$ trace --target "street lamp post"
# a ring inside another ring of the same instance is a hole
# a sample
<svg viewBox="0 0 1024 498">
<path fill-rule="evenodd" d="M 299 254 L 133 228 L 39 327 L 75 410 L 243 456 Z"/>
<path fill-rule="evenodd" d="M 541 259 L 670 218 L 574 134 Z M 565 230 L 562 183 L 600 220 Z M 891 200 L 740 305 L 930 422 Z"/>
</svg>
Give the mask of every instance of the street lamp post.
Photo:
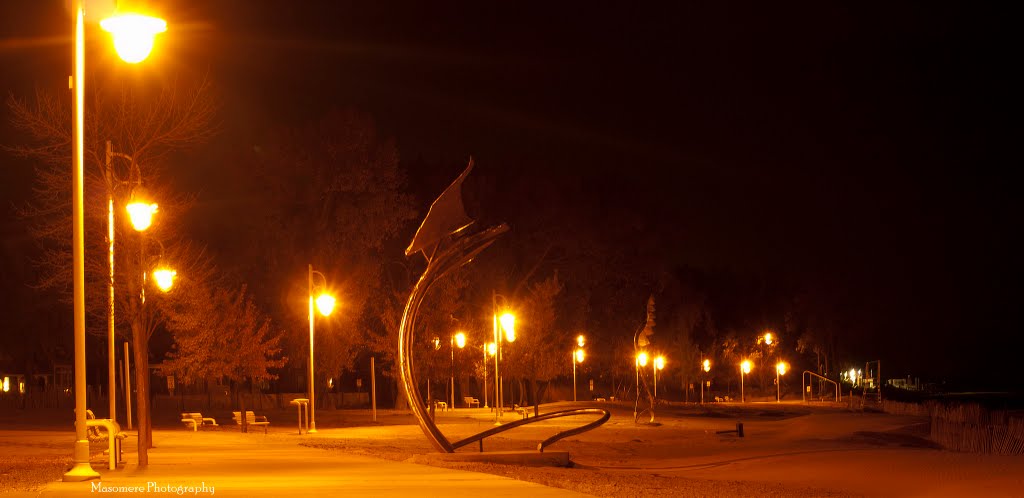
<svg viewBox="0 0 1024 498">
<path fill-rule="evenodd" d="M 495 357 L 495 425 L 501 425 L 499 420 L 503 415 L 502 379 L 499 368 L 500 360 L 502 356 L 502 342 L 514 342 L 515 338 L 514 323 L 516 318 L 509 312 L 504 312 L 500 317 L 497 313 L 496 301 L 499 296 L 504 300 L 504 296 L 501 296 L 492 291 L 492 305 L 493 333 L 497 351 Z M 504 331 L 504 337 L 502 337 L 501 331 Z"/>
<path fill-rule="evenodd" d="M 780 376 L 785 374 L 788 369 L 788 364 L 783 361 L 779 361 L 776 366 L 776 374 L 777 396 L 777 403 L 781 403 L 781 391 Z"/>
<path fill-rule="evenodd" d="M 744 384 L 744 378 L 745 374 L 749 374 L 751 370 L 751 363 L 749 360 L 745 360 L 740 364 L 741 376 L 741 403 L 745 403 Z"/>
<path fill-rule="evenodd" d="M 585 344 L 585 337 L 581 334 L 576 339 L 577 349 L 572 353 L 573 373 L 573 399 L 575 403 L 577 400 L 577 383 L 576 364 L 584 361 L 585 354 L 583 349 L 582 349 Z"/>
<path fill-rule="evenodd" d="M 639 402 L 640 395 L 639 386 L 639 370 L 641 367 L 645 367 L 648 361 L 648 356 L 646 352 L 640 351 L 642 352 L 638 353 L 635 359 L 636 381 L 636 402 L 634 408 L 634 420 L 636 420 L 637 412 L 637 406 Z"/>
<path fill-rule="evenodd" d="M 73 69 L 70 84 L 74 92 L 73 125 L 73 183 L 72 200 L 73 320 L 75 365 L 75 440 L 73 454 L 73 467 L 62 476 L 63 481 L 74 482 L 100 478 L 99 474 L 89 464 L 89 443 L 87 435 L 86 406 L 85 306 L 84 285 L 84 108 L 84 0 L 74 0 L 73 7 Z M 135 22 L 113 21 L 118 18 L 104 20 L 100 25 L 115 34 L 115 46 L 127 49 L 134 44 L 123 36 L 128 29 L 134 29 L 137 34 L 134 40 L 148 46 L 136 60 L 125 60 L 129 62 L 138 62 L 145 58 L 151 48 L 155 34 L 166 29 L 166 23 L 158 19 L 135 15 Z M 148 29 L 140 30 L 139 25 L 144 18 Z"/>
<path fill-rule="evenodd" d="M 704 385 L 706 381 L 706 375 L 710 370 L 711 366 L 709 358 L 702 361 L 702 369 L 704 373 L 701 379 L 701 403 L 704 404 Z"/>
<path fill-rule="evenodd" d="M 308 310 L 310 333 L 309 382 L 309 421 L 307 433 L 316 433 L 315 418 L 315 382 L 314 359 L 314 335 L 315 327 L 313 274 L 319 275 L 324 280 L 324 287 L 326 287 L 326 277 L 321 273 L 313 269 L 312 264 L 308 264 Z M 327 316 L 332 312 L 335 304 L 334 297 L 326 293 L 321 293 L 315 300 L 318 308 L 322 315 Z"/>
<path fill-rule="evenodd" d="M 456 406 L 455 385 L 455 364 L 454 359 L 455 349 L 456 345 L 460 349 L 464 348 L 466 343 L 466 337 L 462 331 L 452 335 L 450 343 L 451 349 L 451 408 L 454 410 Z"/>
<path fill-rule="evenodd" d="M 653 367 L 654 379 L 654 395 L 655 403 L 657 400 L 657 384 L 658 372 L 664 368 L 665 364 L 665 359 L 663 356 L 659 356 L 654 359 Z"/>
</svg>

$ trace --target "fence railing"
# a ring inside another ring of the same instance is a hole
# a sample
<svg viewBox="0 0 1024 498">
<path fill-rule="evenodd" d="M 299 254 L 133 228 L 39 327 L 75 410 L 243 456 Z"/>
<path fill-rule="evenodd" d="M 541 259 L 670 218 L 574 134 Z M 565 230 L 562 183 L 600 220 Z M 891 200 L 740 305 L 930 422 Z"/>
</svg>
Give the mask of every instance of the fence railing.
<svg viewBox="0 0 1024 498">
<path fill-rule="evenodd" d="M 939 401 L 931 400 L 923 403 L 909 403 L 893 401 L 883 401 L 882 408 L 887 413 L 899 415 L 928 416 L 930 420 L 929 438 L 950 451 L 970 452 L 1003 455 L 1024 455 L 1024 411 L 991 410 L 977 403 L 943 403 Z"/>
</svg>

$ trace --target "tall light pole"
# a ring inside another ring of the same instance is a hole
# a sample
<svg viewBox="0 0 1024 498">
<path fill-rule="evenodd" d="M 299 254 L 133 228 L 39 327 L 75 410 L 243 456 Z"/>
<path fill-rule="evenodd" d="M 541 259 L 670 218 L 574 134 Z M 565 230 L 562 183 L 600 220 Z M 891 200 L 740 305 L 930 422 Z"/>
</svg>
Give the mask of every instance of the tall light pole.
<svg viewBox="0 0 1024 498">
<path fill-rule="evenodd" d="M 749 360 L 745 360 L 740 364 L 741 376 L 741 403 L 745 403 L 744 384 L 744 378 L 745 374 L 749 374 L 751 370 L 752 365 Z"/>
<path fill-rule="evenodd" d="M 314 304 L 314 295 L 313 274 L 319 275 L 324 280 L 324 287 L 326 287 L 326 277 L 321 273 L 313 269 L 312 264 L 308 264 L 308 311 L 310 334 L 309 377 L 309 416 L 310 418 L 307 433 L 316 433 L 315 418 L 315 398 L 314 341 L 315 321 Z M 335 303 L 334 297 L 326 293 L 322 293 L 315 298 L 316 304 L 320 312 L 325 316 L 329 316 L 333 310 Z"/>
<path fill-rule="evenodd" d="M 664 368 L 665 364 L 665 359 L 663 356 L 659 356 L 654 359 L 653 365 L 654 379 L 654 394 L 655 402 L 657 399 L 657 384 L 658 372 Z"/>
<path fill-rule="evenodd" d="M 576 341 L 577 349 L 571 354 L 573 366 L 573 401 L 577 402 L 577 385 L 576 364 L 584 361 L 585 354 L 583 348 L 585 344 L 585 338 L 582 334 L 577 336 Z"/>
<path fill-rule="evenodd" d="M 777 403 L 781 403 L 781 397 L 780 376 L 785 374 L 788 369 L 788 365 L 785 361 L 781 361 L 776 364 L 776 374 L 777 396 Z"/>
<path fill-rule="evenodd" d="M 464 332 L 459 332 L 452 335 L 450 343 L 451 349 L 451 408 L 454 410 L 456 406 L 455 387 L 455 364 L 454 359 L 455 349 L 456 345 L 460 349 L 464 348 L 466 343 L 466 338 Z"/>
<path fill-rule="evenodd" d="M 89 443 L 87 435 L 86 406 L 85 306 L 84 285 L 84 121 L 84 0 L 73 0 L 73 71 L 69 82 L 74 94 L 73 125 L 72 238 L 73 266 L 73 319 L 75 362 L 75 438 L 72 468 L 63 475 L 63 481 L 74 482 L 100 478 L 99 474 L 89 464 Z M 115 45 L 120 55 L 123 47 L 126 52 L 134 45 L 147 45 L 147 49 L 138 51 L 142 57 L 122 58 L 129 62 L 139 62 L 147 56 L 152 47 L 154 35 L 167 29 L 164 20 L 136 15 L 126 22 L 117 20 L 127 18 L 123 16 L 104 20 L 101 24 L 105 30 L 115 33 Z M 125 33 L 134 29 L 135 35 L 133 40 L 127 40 Z"/>
<path fill-rule="evenodd" d="M 637 415 L 637 411 L 636 406 L 638 405 L 640 396 L 639 385 L 639 370 L 641 367 L 645 367 L 648 361 L 648 356 L 646 352 L 640 351 L 642 352 L 638 353 L 635 359 L 636 381 L 636 401 L 634 409 L 634 421 Z"/>
<path fill-rule="evenodd" d="M 492 308 L 493 330 L 494 339 L 497 349 L 497 353 L 495 357 L 495 425 L 501 425 L 499 420 L 503 415 L 502 377 L 501 376 L 499 366 L 502 355 L 502 343 L 506 341 L 510 343 L 515 341 L 515 332 L 514 328 L 515 316 L 507 311 L 498 316 L 496 302 L 498 297 L 502 297 L 503 301 L 507 302 L 504 297 L 497 294 L 492 290 Z M 504 337 L 501 335 L 504 331 Z"/>
<path fill-rule="evenodd" d="M 709 358 L 702 361 L 702 369 L 704 373 L 701 380 L 701 403 L 704 404 L 704 385 L 706 381 L 706 374 L 710 371 L 711 365 Z"/>
</svg>

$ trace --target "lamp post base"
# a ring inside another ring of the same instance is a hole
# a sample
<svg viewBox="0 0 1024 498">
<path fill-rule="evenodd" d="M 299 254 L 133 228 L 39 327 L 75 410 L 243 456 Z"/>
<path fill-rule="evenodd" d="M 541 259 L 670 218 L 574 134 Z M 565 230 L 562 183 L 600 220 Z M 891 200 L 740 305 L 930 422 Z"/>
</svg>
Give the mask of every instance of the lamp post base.
<svg viewBox="0 0 1024 498">
<path fill-rule="evenodd" d="M 63 475 L 62 482 L 79 482 L 89 480 L 98 479 L 102 476 L 92 468 L 89 462 L 89 440 L 76 440 L 74 448 L 74 457 L 75 463 L 73 467 Z"/>
</svg>

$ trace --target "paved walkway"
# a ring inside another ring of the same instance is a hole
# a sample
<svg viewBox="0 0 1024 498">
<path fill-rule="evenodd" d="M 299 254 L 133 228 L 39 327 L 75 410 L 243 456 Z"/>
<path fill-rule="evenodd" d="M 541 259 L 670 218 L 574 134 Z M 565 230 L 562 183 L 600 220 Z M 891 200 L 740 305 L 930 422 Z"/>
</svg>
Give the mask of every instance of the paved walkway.
<svg viewBox="0 0 1024 498">
<path fill-rule="evenodd" d="M 286 496 L 370 496 L 382 498 L 392 496 L 407 498 L 412 496 L 481 497 L 563 497 L 586 496 L 574 492 L 487 474 L 454 470 L 346 454 L 341 451 L 324 450 L 299 446 L 299 436 L 276 433 L 265 435 L 260 432 L 243 434 L 228 429 L 221 431 L 203 431 L 155 430 L 153 439 L 158 447 L 149 451 L 150 466 L 139 470 L 134 452 L 125 454 L 128 464 L 115 471 L 106 470 L 106 461 L 93 460 L 93 465 L 102 475 L 101 480 L 76 483 L 52 483 L 39 492 L 21 496 L 62 497 L 112 495 L 281 497 Z M 136 439 L 130 436 L 124 447 L 130 451 L 136 446 Z"/>
</svg>

